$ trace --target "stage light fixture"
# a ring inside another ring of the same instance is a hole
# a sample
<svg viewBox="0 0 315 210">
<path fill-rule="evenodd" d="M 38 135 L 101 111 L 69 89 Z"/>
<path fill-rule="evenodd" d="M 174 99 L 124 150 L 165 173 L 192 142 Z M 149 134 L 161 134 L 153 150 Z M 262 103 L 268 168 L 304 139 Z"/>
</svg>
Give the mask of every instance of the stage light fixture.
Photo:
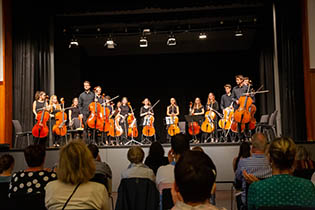
<svg viewBox="0 0 315 210">
<path fill-rule="evenodd" d="M 72 38 L 70 41 L 69 46 L 69 48 L 78 48 L 79 47 L 79 43 L 77 39 L 76 38 Z"/>
<path fill-rule="evenodd" d="M 113 49 L 116 47 L 114 46 L 118 46 L 117 45 L 110 36 L 105 43 L 104 46 L 105 47 L 107 47 L 109 49 Z"/>
<path fill-rule="evenodd" d="M 142 48 L 148 47 L 148 39 L 147 41 L 146 37 L 141 37 L 139 42 L 139 46 Z"/>
<path fill-rule="evenodd" d="M 167 45 L 170 46 L 175 46 L 176 44 L 176 40 L 174 35 L 172 34 L 170 35 L 169 36 L 169 37 L 167 41 Z"/>
<path fill-rule="evenodd" d="M 207 39 L 207 34 L 202 32 L 199 34 L 199 39 L 202 40 Z"/>
<path fill-rule="evenodd" d="M 235 37 L 242 37 L 244 35 L 242 31 L 238 25 L 237 28 L 234 34 Z"/>
</svg>

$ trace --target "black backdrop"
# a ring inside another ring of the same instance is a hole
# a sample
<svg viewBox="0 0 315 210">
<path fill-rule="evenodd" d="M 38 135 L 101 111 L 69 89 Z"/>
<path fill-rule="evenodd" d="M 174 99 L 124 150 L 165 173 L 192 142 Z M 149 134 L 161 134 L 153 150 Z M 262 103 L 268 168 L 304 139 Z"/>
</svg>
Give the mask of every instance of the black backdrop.
<svg viewBox="0 0 315 210">
<path fill-rule="evenodd" d="M 139 116 L 139 112 L 143 99 L 147 97 L 150 99 L 152 104 L 159 99 L 161 100 L 154 110 L 156 114 L 155 126 L 158 132 L 158 137 L 163 141 L 165 138 L 165 129 L 163 121 L 166 114 L 166 106 L 169 105 L 169 98 L 175 97 L 180 108 L 180 120 L 185 121 L 184 116 L 188 111 L 189 102 L 194 100 L 196 97 L 200 97 L 204 105 L 209 92 L 213 92 L 216 96 L 217 101 L 220 102 L 220 98 L 224 91 L 223 86 L 227 83 L 235 85 L 235 75 L 242 74 L 251 78 L 258 86 L 259 82 L 258 64 L 259 58 L 257 53 L 251 51 L 235 52 L 201 53 L 183 54 L 179 53 L 173 54 L 140 55 L 93 57 L 86 56 L 84 52 L 76 49 L 65 51 L 73 56 L 78 56 L 77 64 L 73 63 L 71 68 L 64 69 L 64 61 L 60 64 L 56 63 L 56 82 L 57 80 L 56 94 L 65 98 L 69 105 L 73 97 L 77 97 L 83 90 L 82 82 L 86 80 L 91 81 L 92 87 L 100 85 L 105 93 L 111 96 L 120 95 L 121 97 L 126 96 L 135 110 L 136 115 Z M 69 88 L 66 92 L 64 86 L 62 86 L 59 78 L 74 78 L 76 79 L 66 79 L 65 82 Z M 59 57 L 64 60 L 65 55 Z"/>
</svg>

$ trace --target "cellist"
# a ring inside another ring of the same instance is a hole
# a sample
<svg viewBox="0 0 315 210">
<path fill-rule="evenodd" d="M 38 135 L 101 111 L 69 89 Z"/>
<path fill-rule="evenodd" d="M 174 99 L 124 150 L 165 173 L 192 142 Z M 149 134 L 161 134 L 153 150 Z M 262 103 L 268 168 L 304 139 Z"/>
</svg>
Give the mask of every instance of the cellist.
<svg viewBox="0 0 315 210">
<path fill-rule="evenodd" d="M 178 116 L 179 114 L 179 107 L 176 102 L 176 99 L 175 98 L 171 98 L 170 101 L 170 105 L 168 106 L 167 107 L 166 115 L 169 117 L 172 117 L 173 118 Z M 167 140 L 170 141 L 171 139 L 171 137 L 168 133 L 167 135 Z M 169 126 L 168 124 L 167 129 L 169 129 L 170 125 Z"/>
<path fill-rule="evenodd" d="M 50 116 L 50 128 L 52 129 L 55 124 L 56 124 L 55 115 L 55 114 L 61 110 L 61 107 L 58 101 L 58 99 L 56 95 L 52 95 L 50 98 L 49 104 Z M 55 147 L 59 147 L 60 145 L 61 137 L 56 135 L 57 134 L 53 134 L 53 146 Z"/>
<path fill-rule="evenodd" d="M 35 97 L 35 101 L 33 103 L 33 112 L 35 116 L 35 120 L 36 119 L 38 111 L 44 108 L 44 107 L 48 107 L 48 104 L 46 100 L 46 93 L 43 91 L 36 91 Z"/>
<path fill-rule="evenodd" d="M 84 92 L 81 93 L 79 97 L 79 104 L 78 104 L 80 111 L 81 114 L 80 114 L 83 119 L 84 125 L 85 123 L 85 128 L 87 128 L 86 123 L 87 118 L 88 120 L 89 114 L 89 104 L 94 101 L 95 97 L 94 93 L 91 91 L 90 90 L 91 86 L 89 81 L 84 81 L 83 86 L 84 84 Z"/>
<path fill-rule="evenodd" d="M 147 98 L 145 98 L 142 102 L 143 105 L 140 109 L 140 125 L 139 129 L 141 138 L 142 136 L 142 132 L 144 125 L 144 121 L 145 117 L 150 115 L 154 116 L 154 111 L 151 109 L 150 109 L 152 106 L 150 100 Z M 143 140 L 142 138 L 141 141 Z"/>
<path fill-rule="evenodd" d="M 214 93 L 210 92 L 208 96 L 208 98 L 206 106 L 206 110 L 208 111 L 212 110 L 219 111 L 219 105 L 217 101 L 216 102 Z M 217 114 L 215 113 L 215 118 L 213 120 L 214 127 L 214 131 L 211 133 L 210 134 L 211 142 L 217 142 L 218 140 L 217 126 L 218 122 L 218 117 L 216 116 Z M 203 140 L 207 138 L 208 138 L 208 133 L 203 133 L 202 137 L 202 141 Z"/>
<path fill-rule="evenodd" d="M 221 96 L 221 98 L 220 107 L 222 111 L 226 108 L 230 106 L 232 104 L 233 98 L 232 100 L 231 86 L 230 84 L 226 84 L 225 86 L 224 84 L 225 94 Z"/>
</svg>

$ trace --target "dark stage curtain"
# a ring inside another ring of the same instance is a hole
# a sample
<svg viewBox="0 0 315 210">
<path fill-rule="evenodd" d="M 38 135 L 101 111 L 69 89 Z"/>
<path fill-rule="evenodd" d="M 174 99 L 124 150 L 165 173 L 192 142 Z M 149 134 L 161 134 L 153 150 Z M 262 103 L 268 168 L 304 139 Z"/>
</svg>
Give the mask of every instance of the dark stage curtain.
<svg viewBox="0 0 315 210">
<path fill-rule="evenodd" d="M 296 0 L 292 1 L 287 1 L 279 0 L 275 2 L 276 9 L 277 29 L 278 49 L 279 71 L 281 103 L 282 120 L 282 132 L 283 136 L 288 136 L 293 137 L 295 141 L 306 141 L 305 109 L 304 96 L 304 84 L 303 69 L 302 50 L 301 17 L 300 1 Z"/>
<path fill-rule="evenodd" d="M 13 1 L 13 19 L 12 17 L 13 27 L 12 31 L 13 37 L 13 115 L 13 119 L 19 120 L 24 130 L 31 130 L 34 122 L 34 116 L 32 112 L 32 104 L 34 100 L 34 93 L 38 90 L 42 90 L 49 94 L 50 80 L 50 58 L 49 45 L 51 37 L 50 34 L 50 18 L 48 14 L 38 11 L 30 5 L 20 5 L 21 2 Z"/>
</svg>

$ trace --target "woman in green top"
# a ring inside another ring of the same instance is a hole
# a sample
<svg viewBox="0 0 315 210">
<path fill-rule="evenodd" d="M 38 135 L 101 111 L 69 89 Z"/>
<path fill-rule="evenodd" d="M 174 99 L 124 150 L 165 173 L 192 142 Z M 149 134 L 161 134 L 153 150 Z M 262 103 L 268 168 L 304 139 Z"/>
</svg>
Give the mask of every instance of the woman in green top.
<svg viewBox="0 0 315 210">
<path fill-rule="evenodd" d="M 278 138 L 271 142 L 268 155 L 272 169 L 272 177 L 264 180 L 252 183 L 249 188 L 248 197 L 248 210 L 255 210 L 261 207 L 265 207 L 270 206 L 274 207 L 285 206 L 314 207 L 315 207 L 315 187 L 312 182 L 306 179 L 295 177 L 291 175 L 294 169 L 294 163 L 296 151 L 296 146 L 292 139 L 288 138 Z"/>
</svg>

